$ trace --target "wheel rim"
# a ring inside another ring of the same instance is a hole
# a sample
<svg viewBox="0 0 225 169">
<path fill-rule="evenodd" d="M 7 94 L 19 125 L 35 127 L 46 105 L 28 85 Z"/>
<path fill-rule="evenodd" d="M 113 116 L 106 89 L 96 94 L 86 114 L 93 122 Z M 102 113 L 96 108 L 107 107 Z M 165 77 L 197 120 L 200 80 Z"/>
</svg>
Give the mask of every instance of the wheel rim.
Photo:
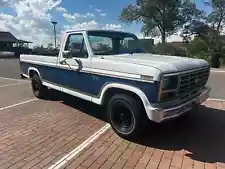
<svg viewBox="0 0 225 169">
<path fill-rule="evenodd" d="M 134 117 L 132 112 L 131 109 L 122 102 L 116 102 L 112 105 L 111 112 L 111 120 L 113 125 L 116 129 L 117 130 L 121 133 L 125 134 L 129 134 L 133 129 L 134 125 Z"/>
</svg>

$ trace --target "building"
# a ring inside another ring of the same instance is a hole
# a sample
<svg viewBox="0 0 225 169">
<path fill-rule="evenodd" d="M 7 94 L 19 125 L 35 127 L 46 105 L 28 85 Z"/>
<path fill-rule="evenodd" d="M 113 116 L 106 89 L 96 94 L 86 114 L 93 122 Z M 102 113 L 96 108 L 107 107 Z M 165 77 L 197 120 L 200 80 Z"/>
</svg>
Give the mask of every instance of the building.
<svg viewBox="0 0 225 169">
<path fill-rule="evenodd" d="M 0 31 L 0 54 L 2 55 L 6 53 L 8 54 L 6 55 L 13 55 L 18 57 L 19 54 L 24 53 L 28 53 L 30 51 L 29 46 L 30 42 L 31 44 L 32 42 L 27 41 L 19 39 L 18 39 L 13 35 L 9 32 Z"/>
<path fill-rule="evenodd" d="M 128 46 L 131 48 L 138 48 L 136 47 L 140 48 L 139 47 L 144 49 L 146 52 L 151 53 L 153 51 L 154 41 L 153 39 L 139 39 L 137 40 L 129 40 L 128 42 Z"/>
<path fill-rule="evenodd" d="M 6 32 L 0 31 L 0 50 L 11 49 L 14 47 L 29 47 L 29 43 L 33 43 L 28 41 L 27 41 L 19 39 L 18 39 L 9 32 Z"/>
<path fill-rule="evenodd" d="M 188 43 L 186 43 L 182 41 L 175 41 L 171 42 L 167 42 L 166 44 L 167 44 L 178 49 L 182 50 L 186 50 Z"/>
</svg>

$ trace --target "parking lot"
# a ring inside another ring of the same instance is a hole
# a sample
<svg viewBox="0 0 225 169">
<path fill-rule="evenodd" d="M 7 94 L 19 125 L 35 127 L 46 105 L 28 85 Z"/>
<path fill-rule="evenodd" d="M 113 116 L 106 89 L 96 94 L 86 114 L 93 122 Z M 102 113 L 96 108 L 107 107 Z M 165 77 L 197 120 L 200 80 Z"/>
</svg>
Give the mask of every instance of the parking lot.
<svg viewBox="0 0 225 169">
<path fill-rule="evenodd" d="M 28 80 L 14 79 L 4 78 L 0 77 L 0 169 L 8 168 L 12 169 L 25 168 L 68 169 L 86 169 L 90 168 L 95 169 L 107 169 L 111 168 L 118 169 L 122 168 L 129 169 L 154 169 L 158 168 L 163 169 L 195 168 L 198 169 L 225 168 L 225 102 L 208 100 L 199 111 L 191 114 L 184 119 L 175 121 L 170 121 L 163 124 L 147 126 L 140 135 L 140 136 L 131 140 L 125 140 L 117 136 L 108 125 L 105 116 L 104 109 L 92 104 L 70 96 L 53 91 L 49 92 L 49 97 L 45 100 L 39 100 L 34 97 Z M 5 72 L 1 72 L 1 76 Z"/>
</svg>

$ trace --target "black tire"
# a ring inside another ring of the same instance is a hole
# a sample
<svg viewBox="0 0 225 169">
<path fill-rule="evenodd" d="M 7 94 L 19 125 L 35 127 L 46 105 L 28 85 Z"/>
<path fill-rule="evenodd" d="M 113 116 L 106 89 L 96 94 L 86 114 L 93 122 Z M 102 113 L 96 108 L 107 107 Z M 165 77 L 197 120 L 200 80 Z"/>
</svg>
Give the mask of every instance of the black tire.
<svg viewBox="0 0 225 169">
<path fill-rule="evenodd" d="M 41 99 L 45 98 L 47 90 L 47 87 L 42 85 L 42 83 L 39 76 L 37 75 L 39 74 L 34 73 L 31 79 L 31 84 L 33 92 L 35 96 L 36 97 L 40 99 Z"/>
<path fill-rule="evenodd" d="M 108 120 L 111 125 L 112 129 L 120 136 L 124 138 L 131 138 L 137 135 L 139 131 L 140 127 L 141 111 L 141 106 L 142 106 L 139 100 L 134 98 L 134 97 L 124 94 L 115 94 L 109 101 L 107 105 L 107 114 Z"/>
</svg>

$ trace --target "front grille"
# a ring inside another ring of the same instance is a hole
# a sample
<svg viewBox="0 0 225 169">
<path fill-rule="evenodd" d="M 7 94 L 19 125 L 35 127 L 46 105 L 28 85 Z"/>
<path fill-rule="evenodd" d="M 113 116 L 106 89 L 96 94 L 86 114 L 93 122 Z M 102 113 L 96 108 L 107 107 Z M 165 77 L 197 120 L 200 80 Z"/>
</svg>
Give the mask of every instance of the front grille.
<svg viewBox="0 0 225 169">
<path fill-rule="evenodd" d="M 180 99 L 180 104 L 182 104 L 189 100 L 190 100 L 194 98 L 198 95 L 200 91 L 206 84 L 207 83 L 210 71 L 209 67 L 194 71 L 193 71 L 186 73 L 181 73 L 180 78 L 179 89 L 178 96 Z"/>
</svg>

